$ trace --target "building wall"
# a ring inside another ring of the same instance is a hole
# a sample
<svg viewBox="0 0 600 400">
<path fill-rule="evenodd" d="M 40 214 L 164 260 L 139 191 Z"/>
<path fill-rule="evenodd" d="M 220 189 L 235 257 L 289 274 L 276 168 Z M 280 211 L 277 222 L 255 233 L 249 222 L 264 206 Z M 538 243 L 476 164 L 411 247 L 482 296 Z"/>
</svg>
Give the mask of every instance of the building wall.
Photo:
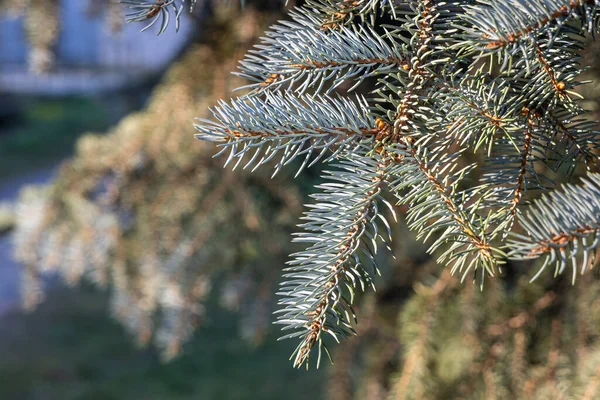
<svg viewBox="0 0 600 400">
<path fill-rule="evenodd" d="M 57 64 L 62 67 L 72 67 L 117 68 L 127 66 L 141 68 L 148 70 L 158 70 L 165 67 L 187 42 L 192 31 L 192 20 L 184 20 L 179 33 L 175 32 L 173 23 L 163 35 L 156 37 L 155 33 L 159 23 L 152 29 L 143 33 L 139 32 L 144 25 L 138 23 L 125 25 L 120 33 L 112 33 L 104 18 L 90 18 L 87 11 L 89 4 L 86 0 L 62 0 L 61 9 L 61 30 L 56 48 Z M 0 15 L 0 67 L 13 66 L 25 66 L 27 55 L 27 45 L 23 27 L 23 18 Z M 123 6 L 124 15 L 127 9 Z"/>
<path fill-rule="evenodd" d="M 22 27 L 22 22 L 18 19 L 0 15 L 0 65 L 5 64 L 23 64 L 25 63 L 27 51 L 26 50 L 24 33 Z"/>
</svg>

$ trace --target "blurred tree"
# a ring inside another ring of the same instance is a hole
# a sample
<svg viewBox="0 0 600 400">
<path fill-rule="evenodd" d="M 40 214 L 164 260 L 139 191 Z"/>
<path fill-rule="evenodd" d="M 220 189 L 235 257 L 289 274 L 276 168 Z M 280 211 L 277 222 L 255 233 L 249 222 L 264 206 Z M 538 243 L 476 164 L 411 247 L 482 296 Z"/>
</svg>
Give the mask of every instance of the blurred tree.
<svg viewBox="0 0 600 400">
<path fill-rule="evenodd" d="M 188 129 L 199 110 L 206 110 L 219 98 L 228 96 L 241 80 L 228 74 L 270 15 L 247 11 L 233 23 L 230 12 L 214 16 L 200 44 L 194 44 L 170 70 L 155 91 L 145 111 L 128 116 L 107 135 L 87 135 L 79 141 L 75 157 L 63 165 L 57 181 L 48 187 L 26 189 L 17 208 L 19 218 L 15 235 L 17 258 L 27 265 L 24 290 L 26 307 L 32 307 L 40 301 L 39 274 L 58 269 L 69 283 L 74 284 L 84 277 L 112 289 L 112 313 L 145 344 L 153 338 L 168 359 L 180 351 L 180 346 L 204 316 L 203 302 L 212 286 L 220 281 L 222 306 L 243 311 L 242 334 L 252 341 L 259 342 L 269 325 L 273 299 L 271 295 L 278 273 L 272 266 L 282 264 L 289 236 L 301 209 L 301 196 L 297 185 L 283 184 L 290 179 L 283 176 L 274 180 L 264 174 L 238 174 L 222 169 L 223 162 L 212 158 L 212 146 L 192 140 Z M 235 243 L 224 250 L 223 241 Z"/>
</svg>

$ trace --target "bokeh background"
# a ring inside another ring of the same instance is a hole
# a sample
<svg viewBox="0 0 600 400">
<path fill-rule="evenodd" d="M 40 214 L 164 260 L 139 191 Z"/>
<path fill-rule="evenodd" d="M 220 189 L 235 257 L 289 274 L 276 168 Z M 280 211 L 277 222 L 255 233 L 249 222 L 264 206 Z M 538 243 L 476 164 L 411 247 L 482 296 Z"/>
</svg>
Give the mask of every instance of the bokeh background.
<svg viewBox="0 0 600 400">
<path fill-rule="evenodd" d="M 0 283 L 0 399 L 267 399 L 319 397 L 322 390 L 323 374 L 293 370 L 287 362 L 294 343 L 278 343 L 271 327 L 272 296 L 286 249 L 282 248 L 300 208 L 301 197 L 296 187 L 280 187 L 260 177 L 253 181 L 227 173 L 212 158 L 215 149 L 194 139 L 193 118 L 207 115 L 207 108 L 220 97 L 227 97 L 238 81 L 228 75 L 238 59 L 276 12 L 249 10 L 243 13 L 234 6 L 214 14 L 210 7 L 198 7 L 197 14 L 184 16 L 178 33 L 173 26 L 157 38 L 155 28 L 141 34 L 142 24 L 125 24 L 126 7 L 115 1 L 60 0 L 32 1 L 0 1 Z M 162 288 L 148 278 L 160 275 L 175 288 Z M 195 280 L 195 290 L 176 287 L 187 280 Z M 126 192 L 114 199 L 108 193 L 115 190 Z M 105 270 L 104 277 L 94 276 L 93 270 Z M 210 207 L 210 212 L 198 215 L 202 207 Z M 176 192 L 178 200 L 164 195 Z M 275 236 L 260 245 L 267 234 Z M 203 23 L 208 14 L 216 16 Z"/>
</svg>

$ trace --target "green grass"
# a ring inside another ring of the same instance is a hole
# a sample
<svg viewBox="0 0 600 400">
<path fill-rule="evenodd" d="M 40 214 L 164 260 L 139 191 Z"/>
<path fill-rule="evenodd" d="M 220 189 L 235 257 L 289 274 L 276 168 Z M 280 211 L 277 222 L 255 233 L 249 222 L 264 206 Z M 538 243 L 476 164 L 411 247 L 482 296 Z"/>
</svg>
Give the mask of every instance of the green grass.
<svg viewBox="0 0 600 400">
<path fill-rule="evenodd" d="M 203 324 L 181 357 L 169 363 L 161 363 L 154 349 L 137 349 L 130 338 L 116 322 L 106 316 L 107 304 L 106 297 L 87 288 L 77 292 L 59 288 L 49 292 L 49 299 L 30 315 L 14 311 L 0 319 L 0 399 L 5 400 L 69 400 L 73 399 L 106 400 L 138 399 L 147 400 L 191 399 L 258 400 L 282 399 L 291 400 L 310 398 L 316 400 L 321 398 L 324 370 L 294 370 L 287 359 L 294 343 L 276 342 L 276 336 L 268 337 L 265 344 L 255 350 L 237 337 L 237 315 L 225 312 L 210 312 L 211 318 Z"/>
</svg>

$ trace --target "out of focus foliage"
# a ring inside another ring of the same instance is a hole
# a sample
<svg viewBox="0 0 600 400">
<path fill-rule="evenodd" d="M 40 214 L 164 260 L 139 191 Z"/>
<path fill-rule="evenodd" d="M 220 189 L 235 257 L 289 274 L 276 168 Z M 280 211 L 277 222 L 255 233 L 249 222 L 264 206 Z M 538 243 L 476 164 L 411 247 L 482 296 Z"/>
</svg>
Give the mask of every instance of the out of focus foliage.
<svg viewBox="0 0 600 400">
<path fill-rule="evenodd" d="M 0 5 L 3 10 L 11 14 L 25 16 L 25 29 L 28 42 L 31 48 L 28 53 L 29 60 L 28 60 L 31 70 L 35 72 L 41 72 L 50 69 L 54 61 L 54 56 L 52 48 L 57 43 L 60 26 L 60 0 L 1 0 Z"/>
<path fill-rule="evenodd" d="M 598 300 L 600 285 L 597 273 L 584 276 L 575 288 L 571 287 L 568 277 L 562 277 L 557 281 L 545 276 L 531 285 L 525 276 L 515 280 L 493 280 L 482 292 L 474 285 L 464 285 L 445 271 L 439 279 L 432 275 L 436 269 L 433 261 L 420 266 L 420 278 L 412 281 L 406 277 L 406 271 L 399 270 L 383 289 L 365 301 L 359 315 L 366 324 L 361 324 L 358 335 L 342 343 L 334 354 L 335 364 L 331 367 L 328 394 L 330 400 L 372 399 L 596 399 L 600 393 L 600 307 Z M 509 265 L 508 270 L 514 273 L 513 266 Z"/>
<path fill-rule="evenodd" d="M 191 140 L 190 122 L 220 97 L 225 97 L 241 82 L 229 73 L 239 55 L 250 45 L 263 22 L 257 14 L 249 12 L 234 22 L 224 15 L 212 22 L 204 44 L 193 46 L 168 73 L 162 84 L 157 87 L 145 111 L 128 116 L 107 135 L 88 135 L 78 141 L 76 156 L 63 166 L 57 180 L 50 187 L 25 189 L 17 209 L 19 216 L 15 237 L 17 258 L 27 266 L 24 289 L 26 307 L 33 307 L 41 300 L 40 275 L 56 269 L 71 285 L 86 277 L 103 286 L 110 286 L 112 294 L 111 312 L 144 343 L 154 340 L 168 358 L 179 352 L 182 341 L 186 340 L 204 316 L 203 300 L 217 282 L 224 307 L 243 310 L 242 327 L 244 336 L 259 342 L 270 322 L 273 285 L 279 273 L 272 266 L 281 264 L 293 224 L 301 209 L 300 194 L 295 184 L 283 184 L 290 177 L 272 180 L 265 174 L 240 174 L 222 169 L 222 160 L 212 159 L 212 146 Z"/>
</svg>

